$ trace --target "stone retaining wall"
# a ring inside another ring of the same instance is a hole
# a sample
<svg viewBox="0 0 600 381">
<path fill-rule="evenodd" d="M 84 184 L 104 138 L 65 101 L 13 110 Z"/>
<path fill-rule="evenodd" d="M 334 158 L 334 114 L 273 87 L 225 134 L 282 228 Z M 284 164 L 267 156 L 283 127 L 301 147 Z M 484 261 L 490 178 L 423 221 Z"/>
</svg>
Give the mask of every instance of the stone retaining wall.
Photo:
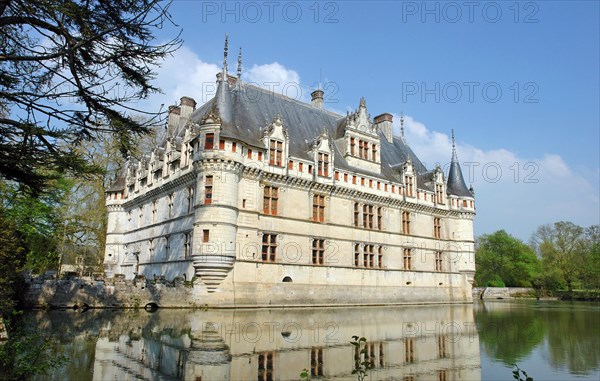
<svg viewBox="0 0 600 381">
<path fill-rule="evenodd" d="M 473 300 L 482 299 L 512 299 L 526 297 L 531 297 L 528 295 L 535 295 L 535 289 L 531 288 L 503 287 L 474 287 L 473 290 Z"/>
</svg>

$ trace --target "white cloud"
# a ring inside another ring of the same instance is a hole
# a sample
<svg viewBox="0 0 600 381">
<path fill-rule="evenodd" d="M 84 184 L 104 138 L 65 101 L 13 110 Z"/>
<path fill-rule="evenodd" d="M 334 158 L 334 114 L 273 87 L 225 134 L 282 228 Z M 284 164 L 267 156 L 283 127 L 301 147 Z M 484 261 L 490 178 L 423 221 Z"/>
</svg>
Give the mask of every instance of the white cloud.
<svg viewBox="0 0 600 381">
<path fill-rule="evenodd" d="M 192 51 L 188 47 L 183 46 L 170 57 L 165 60 L 161 67 L 157 69 L 157 77 L 156 84 L 160 87 L 164 94 L 157 96 L 165 106 L 177 103 L 182 96 L 188 96 L 194 98 L 200 106 L 213 97 L 216 89 L 216 74 L 221 71 L 221 67 L 216 64 L 203 61 Z"/>
<path fill-rule="evenodd" d="M 599 223 L 600 207 L 598 186 L 598 170 L 573 170 L 560 155 L 548 153 L 540 157 L 525 157 L 505 149 L 484 150 L 462 142 L 470 140 L 468 136 L 461 135 L 461 131 L 455 131 L 458 156 L 467 186 L 471 185 L 475 188 L 478 215 L 475 220 L 476 234 L 489 233 L 499 229 L 504 229 L 525 241 L 539 225 L 567 219 L 583 226 Z M 449 134 L 431 130 L 410 116 L 405 116 L 405 136 L 409 145 L 429 169 L 439 162 L 447 172 L 451 155 L 452 146 Z M 395 134 L 400 134 L 399 115 L 394 115 Z M 595 172 L 595 176 L 588 175 Z"/>
</svg>

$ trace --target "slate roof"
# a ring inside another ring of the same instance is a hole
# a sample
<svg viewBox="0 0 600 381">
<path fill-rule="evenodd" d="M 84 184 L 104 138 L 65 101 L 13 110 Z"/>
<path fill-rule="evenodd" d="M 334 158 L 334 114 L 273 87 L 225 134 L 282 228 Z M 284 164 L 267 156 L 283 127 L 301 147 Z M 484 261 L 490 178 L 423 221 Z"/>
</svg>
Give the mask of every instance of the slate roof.
<svg viewBox="0 0 600 381">
<path fill-rule="evenodd" d="M 227 138 L 241 141 L 249 145 L 265 149 L 262 139 L 264 128 L 272 122 L 275 115 L 280 115 L 282 122 L 288 133 L 290 141 L 289 153 L 291 157 L 307 160 L 313 160 L 309 155 L 313 140 L 325 129 L 334 142 L 341 137 L 338 130 L 345 125 L 346 116 L 323 109 L 318 109 L 309 104 L 298 101 L 249 84 L 240 85 L 219 81 L 216 96 L 192 113 L 191 120 L 199 122 L 213 107 L 217 108 L 222 121 L 221 136 Z M 428 171 L 409 146 L 398 137 L 394 137 L 393 142 L 389 142 L 379 131 L 380 141 L 381 175 L 364 169 L 350 166 L 344 158 L 338 146 L 334 143 L 335 167 L 397 182 L 400 181 L 399 166 L 410 157 L 417 173 L 424 173 Z M 418 188 L 429 189 L 424 183 L 418 182 Z"/>
<path fill-rule="evenodd" d="M 232 81 L 230 76 L 230 81 L 219 80 L 215 96 L 191 114 L 190 120 L 198 123 L 213 109 L 217 110 L 222 122 L 220 136 L 239 141 L 251 146 L 266 149 L 262 141 L 264 129 L 273 122 L 274 116 L 279 115 L 290 139 L 289 151 L 290 157 L 312 161 L 310 152 L 313 140 L 325 130 L 333 141 L 335 167 L 337 168 L 396 182 L 402 182 L 400 166 L 410 157 L 417 175 L 417 188 L 433 191 L 435 186 L 431 180 L 431 174 L 407 144 L 400 137 L 394 137 L 390 143 L 379 130 L 378 133 L 380 141 L 381 175 L 362 168 L 351 166 L 344 158 L 337 143 L 343 138 L 343 128 L 346 123 L 347 116 L 322 109 L 250 84 Z M 458 162 L 453 160 L 448 178 L 447 190 L 449 194 L 472 197 L 471 193 L 466 187 Z M 183 136 L 186 126 L 182 123 L 175 132 L 174 136 Z"/>
</svg>

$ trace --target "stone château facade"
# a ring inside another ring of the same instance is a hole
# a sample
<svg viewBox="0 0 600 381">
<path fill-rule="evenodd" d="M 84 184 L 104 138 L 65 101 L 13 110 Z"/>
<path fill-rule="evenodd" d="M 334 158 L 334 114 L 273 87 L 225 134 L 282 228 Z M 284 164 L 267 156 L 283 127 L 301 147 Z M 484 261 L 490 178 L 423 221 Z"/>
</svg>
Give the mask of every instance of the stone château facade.
<svg viewBox="0 0 600 381">
<path fill-rule="evenodd" d="M 127 280 L 137 276 L 194 279 L 194 293 L 209 306 L 370 304 L 472 301 L 471 290 L 475 269 L 473 243 L 474 192 L 466 187 L 454 147 L 447 179 L 439 166 L 428 171 L 401 136 L 393 136 L 392 115 L 387 113 L 371 118 L 363 97 L 355 111 L 343 116 L 323 109 L 323 90 L 313 91 L 311 105 L 242 82 L 240 78 L 227 75 L 226 63 L 217 77 L 217 95 L 199 108 L 191 97 L 182 97 L 180 105 L 169 108 L 167 140 L 139 162 L 130 161 L 124 173 L 107 191 L 108 225 L 104 266 L 107 277 L 123 274 Z"/>
</svg>

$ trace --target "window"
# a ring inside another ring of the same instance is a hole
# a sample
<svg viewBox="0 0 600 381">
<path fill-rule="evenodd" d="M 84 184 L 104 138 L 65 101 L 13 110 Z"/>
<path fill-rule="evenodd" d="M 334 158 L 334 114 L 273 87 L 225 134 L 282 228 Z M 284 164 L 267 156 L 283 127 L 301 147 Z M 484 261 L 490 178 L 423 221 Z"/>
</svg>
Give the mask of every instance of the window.
<svg viewBox="0 0 600 381">
<path fill-rule="evenodd" d="M 350 154 L 351 156 L 355 156 L 355 138 L 350 138 Z"/>
<path fill-rule="evenodd" d="M 274 356 L 274 352 L 260 352 L 258 358 L 258 381 L 269 381 L 274 380 L 273 373 L 274 366 L 273 365 Z"/>
<path fill-rule="evenodd" d="M 262 152 L 258 152 L 258 161 L 262 161 L 263 159 L 263 154 Z"/>
<path fill-rule="evenodd" d="M 470 207 L 473 208 L 473 202 L 471 199 L 470 203 Z"/>
<path fill-rule="evenodd" d="M 436 187 L 436 193 L 437 203 L 439 204 L 443 204 L 443 186 L 439 184 L 437 184 Z"/>
<path fill-rule="evenodd" d="M 411 251 L 413 251 L 409 248 L 404 248 L 403 251 L 403 269 L 406 270 L 412 270 L 412 255 Z"/>
<path fill-rule="evenodd" d="M 372 188 L 373 186 L 373 180 L 371 179 L 369 179 L 369 187 Z"/>
<path fill-rule="evenodd" d="M 288 163 L 288 169 L 291 170 L 293 169 L 293 162 L 291 159 Z"/>
<path fill-rule="evenodd" d="M 312 165 L 308 165 L 308 173 L 311 174 L 313 173 L 313 167 Z"/>
<path fill-rule="evenodd" d="M 443 271 L 443 255 L 441 251 L 437 251 L 439 252 L 435 252 L 435 271 L 439 272 Z"/>
<path fill-rule="evenodd" d="M 379 181 L 377 181 L 377 189 L 380 190 L 381 188 L 381 182 Z"/>
<path fill-rule="evenodd" d="M 414 357 L 414 338 L 406 338 L 405 341 L 405 363 L 414 363 L 415 358 Z"/>
<path fill-rule="evenodd" d="M 205 140 L 204 149 L 206 150 L 210 150 L 214 149 L 214 133 L 207 133 L 205 136 Z"/>
<path fill-rule="evenodd" d="M 319 377 L 324 375 L 323 370 L 323 349 L 321 348 L 312 348 L 311 351 L 311 376 L 315 377 Z"/>
<path fill-rule="evenodd" d="M 278 211 L 278 187 L 266 186 L 264 187 L 263 208 L 263 213 L 271 215 L 277 215 Z"/>
<path fill-rule="evenodd" d="M 214 176 L 210 175 L 205 177 L 205 186 L 204 205 L 208 205 L 212 203 L 213 189 L 213 177 Z"/>
<path fill-rule="evenodd" d="M 225 141 L 221 139 L 219 141 L 219 148 L 220 150 L 224 150 L 225 148 Z"/>
<path fill-rule="evenodd" d="M 383 268 L 383 248 L 384 247 L 380 246 L 378 248 L 378 266 L 379 268 Z"/>
<path fill-rule="evenodd" d="M 439 370 L 438 371 L 438 381 L 446 381 L 447 379 L 447 370 L 445 369 L 441 369 Z"/>
<path fill-rule="evenodd" d="M 232 144 L 232 152 L 235 152 L 233 153 L 237 152 L 237 144 L 238 143 L 234 142 Z"/>
<path fill-rule="evenodd" d="M 441 237 L 441 219 L 438 217 L 434 217 L 434 219 L 433 234 L 435 239 L 440 239 Z"/>
<path fill-rule="evenodd" d="M 324 222 L 325 200 L 325 196 L 323 195 L 314 195 L 313 198 L 313 213 L 312 220 L 318 222 Z"/>
<path fill-rule="evenodd" d="M 368 267 L 368 249 L 367 245 L 364 245 L 363 248 L 363 267 Z"/>
<path fill-rule="evenodd" d="M 348 174 L 346 173 L 344 173 L 344 182 L 348 182 Z"/>
<path fill-rule="evenodd" d="M 359 244 L 355 244 L 354 247 L 354 257 L 355 255 L 354 264 L 357 267 L 361 266 L 360 265 L 360 246 Z"/>
<path fill-rule="evenodd" d="M 168 213 L 169 217 L 172 217 L 173 215 L 174 197 L 174 193 L 172 193 L 167 196 L 168 202 Z"/>
<path fill-rule="evenodd" d="M 353 175 L 352 180 L 352 184 L 356 184 L 357 182 L 357 176 Z"/>
<path fill-rule="evenodd" d="M 374 214 L 373 211 L 373 205 L 363 205 L 363 226 L 364 228 L 373 229 Z"/>
<path fill-rule="evenodd" d="M 402 233 L 405 234 L 410 234 L 410 213 L 406 211 L 403 211 L 402 214 Z"/>
<path fill-rule="evenodd" d="M 354 226 L 357 227 L 359 226 L 359 220 L 360 210 L 359 203 L 354 203 Z"/>
<path fill-rule="evenodd" d="M 367 267 L 366 257 L 368 256 L 368 266 L 369 268 L 373 268 L 375 267 L 374 260 L 375 256 L 374 249 L 374 245 L 365 245 L 365 267 Z"/>
<path fill-rule="evenodd" d="M 154 251 L 155 249 L 154 245 L 154 241 L 153 239 L 149 239 L 148 248 L 149 254 L 149 258 L 152 259 L 153 259 L 154 255 Z"/>
<path fill-rule="evenodd" d="M 165 236 L 165 257 L 168 258 L 170 257 L 170 253 L 171 249 L 170 245 L 171 243 L 170 236 Z"/>
<path fill-rule="evenodd" d="M 276 239 L 277 235 L 273 234 L 263 234 L 262 243 L 262 261 L 274 262 L 276 258 Z"/>
<path fill-rule="evenodd" d="M 412 177 L 410 176 L 405 176 L 404 179 L 406 190 L 406 196 L 410 197 L 414 197 L 413 194 L 413 186 Z"/>
<path fill-rule="evenodd" d="M 325 240 L 324 239 L 313 239 L 312 254 L 312 263 L 315 264 L 321 264 L 321 266 L 324 262 L 325 242 Z"/>
<path fill-rule="evenodd" d="M 446 339 L 445 335 L 439 335 L 438 338 L 438 354 L 439 358 L 445 358 L 447 357 L 446 344 Z"/>
<path fill-rule="evenodd" d="M 157 200 L 154 200 L 152 203 L 152 223 L 156 223 L 157 219 Z"/>
<path fill-rule="evenodd" d="M 186 258 L 190 257 L 191 253 L 191 233 L 185 233 L 184 238 L 184 257 Z"/>
<path fill-rule="evenodd" d="M 252 149 L 248 149 L 247 152 L 247 157 L 248 159 L 252 159 Z"/>
<path fill-rule="evenodd" d="M 463 200 L 463 207 L 467 207 L 467 200 Z"/>
<path fill-rule="evenodd" d="M 275 140 L 270 140 L 269 147 L 269 164 L 277 166 L 283 166 L 282 162 L 283 144 L 282 142 Z"/>
<path fill-rule="evenodd" d="M 378 207 L 377 210 L 377 226 L 378 230 L 383 230 L 383 209 L 382 207 Z"/>
<path fill-rule="evenodd" d="M 319 153 L 318 156 L 318 175 L 321 176 L 327 177 L 328 175 L 329 163 L 329 154 Z"/>
<path fill-rule="evenodd" d="M 340 178 L 340 173 L 337 171 L 335 171 L 335 180 L 339 180 Z"/>
<path fill-rule="evenodd" d="M 365 178 L 361 178 L 361 186 L 364 186 L 365 184 Z"/>
<path fill-rule="evenodd" d="M 372 147 L 372 161 L 376 161 L 377 159 L 377 148 L 376 144 L 373 144 Z"/>
<path fill-rule="evenodd" d="M 299 163 L 298 166 L 298 168 L 299 172 L 303 172 L 303 163 Z"/>
<path fill-rule="evenodd" d="M 210 235 L 209 230 L 205 229 L 203 231 L 203 237 L 202 242 L 204 243 L 208 243 L 210 239 Z"/>
<path fill-rule="evenodd" d="M 192 187 L 188 187 L 187 192 L 187 212 L 189 213 L 193 211 L 193 210 L 194 204 L 193 206 L 194 200 L 194 188 Z"/>
</svg>

